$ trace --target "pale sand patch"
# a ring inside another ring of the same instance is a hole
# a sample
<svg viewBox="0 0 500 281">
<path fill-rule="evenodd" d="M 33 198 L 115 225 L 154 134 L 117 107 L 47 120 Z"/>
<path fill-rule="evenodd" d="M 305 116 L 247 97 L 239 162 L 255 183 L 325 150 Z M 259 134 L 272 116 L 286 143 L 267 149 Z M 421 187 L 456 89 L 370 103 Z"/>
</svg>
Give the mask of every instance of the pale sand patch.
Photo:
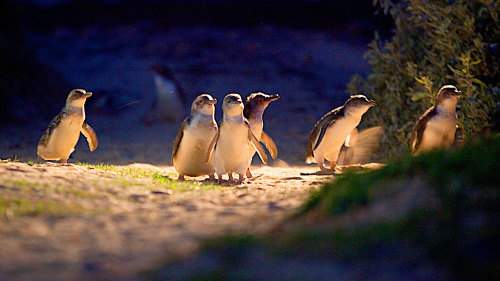
<svg viewBox="0 0 500 281">
<path fill-rule="evenodd" d="M 162 258 L 186 255 L 195 250 L 199 241 L 205 238 L 223 234 L 242 232 L 262 233 L 295 211 L 307 198 L 310 191 L 319 187 L 321 183 L 331 180 L 333 176 L 300 176 L 302 172 L 311 173 L 317 170 L 314 166 L 279 167 L 259 166 L 252 167 L 254 179 L 246 181 L 240 186 L 225 182 L 223 186 L 200 186 L 198 190 L 182 191 L 175 186 L 177 182 L 169 183 L 156 181 L 151 177 L 133 177 L 119 172 L 74 165 L 62 166 L 52 163 L 30 165 L 10 162 L 0 164 L 0 200 L 27 200 L 31 202 L 51 202 L 39 215 L 16 215 L 16 204 L 10 206 L 0 214 L 0 279 L 22 279 L 53 280 L 57 279 L 136 278 L 138 272 L 151 268 Z M 170 166 L 155 166 L 147 164 L 133 164 L 121 167 L 158 171 L 157 175 L 175 178 L 175 170 Z M 204 177 L 187 179 L 198 184 L 212 184 Z"/>
</svg>

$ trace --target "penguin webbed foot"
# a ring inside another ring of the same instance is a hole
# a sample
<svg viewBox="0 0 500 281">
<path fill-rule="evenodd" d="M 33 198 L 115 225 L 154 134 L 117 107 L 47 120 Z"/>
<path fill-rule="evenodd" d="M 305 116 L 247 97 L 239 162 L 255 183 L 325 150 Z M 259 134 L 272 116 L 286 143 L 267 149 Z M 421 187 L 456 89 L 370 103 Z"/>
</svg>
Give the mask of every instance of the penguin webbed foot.
<svg viewBox="0 0 500 281">
<path fill-rule="evenodd" d="M 178 179 L 180 181 L 184 181 L 185 179 L 183 174 L 179 174 Z"/>
<path fill-rule="evenodd" d="M 335 171 L 337 167 L 336 163 L 334 162 L 330 162 L 330 166 L 331 170 Z"/>
<path fill-rule="evenodd" d="M 325 171 L 328 169 L 322 164 L 324 163 L 319 163 L 317 164 L 321 171 Z"/>
<path fill-rule="evenodd" d="M 253 178 L 253 176 L 249 168 L 248 168 L 246 172 L 246 177 L 250 179 L 251 178 Z"/>
<path fill-rule="evenodd" d="M 236 185 L 237 183 L 238 185 L 242 183 L 244 179 L 244 174 L 242 173 L 243 174 L 239 174 L 239 178 L 237 182 L 236 181 Z"/>
<path fill-rule="evenodd" d="M 215 174 L 211 174 L 210 176 L 209 174 L 209 181 L 215 182 Z"/>
</svg>

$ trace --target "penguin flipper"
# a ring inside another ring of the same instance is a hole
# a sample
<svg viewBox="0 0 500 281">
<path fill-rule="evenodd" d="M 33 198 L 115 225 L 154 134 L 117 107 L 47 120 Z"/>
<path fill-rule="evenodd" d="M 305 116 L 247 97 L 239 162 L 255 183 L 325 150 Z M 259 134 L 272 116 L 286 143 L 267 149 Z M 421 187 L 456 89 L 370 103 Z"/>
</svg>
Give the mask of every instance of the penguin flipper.
<svg viewBox="0 0 500 281">
<path fill-rule="evenodd" d="M 248 124 L 247 123 L 248 131 L 248 138 L 250 142 L 255 148 L 261 160 L 264 164 L 267 164 L 268 158 L 267 160 L 267 156 L 263 147 L 259 142 L 259 141 L 253 134 Z"/>
<path fill-rule="evenodd" d="M 50 122 L 48 127 L 45 132 L 40 139 L 38 145 L 44 145 L 47 143 L 50 136 L 52 132 L 66 115 L 66 112 L 64 108 L 56 117 L 55 116 L 51 122 Z"/>
<path fill-rule="evenodd" d="M 358 129 L 356 128 L 355 127 L 347 137 L 345 141 L 345 146 L 348 147 L 354 146 L 356 143 L 358 135 Z"/>
<path fill-rule="evenodd" d="M 370 160 L 373 154 L 379 147 L 381 138 L 383 134 L 383 130 L 381 126 L 376 126 L 364 130 L 360 132 L 356 139 L 356 143 L 347 150 L 352 150 L 350 157 L 350 163 L 354 164 L 361 163 L 359 164 L 365 163 Z"/>
<path fill-rule="evenodd" d="M 189 117 L 182 122 L 181 127 L 178 132 L 174 141 L 173 146 L 172 158 L 171 160 L 173 165 L 173 160 L 175 157 L 178 151 L 179 146 L 183 137 L 183 132 L 189 121 Z"/>
<path fill-rule="evenodd" d="M 270 152 L 272 158 L 274 159 L 277 157 L 278 151 L 276 145 L 270 136 L 269 136 L 263 131 L 262 130 L 261 140 L 262 142 Z"/>
<path fill-rule="evenodd" d="M 422 141 L 424 131 L 426 127 L 428 121 L 437 114 L 437 110 L 435 106 L 433 106 L 430 108 L 420 117 L 412 131 L 410 139 L 410 147 L 413 155 L 419 154 L 418 153 L 418 149 Z"/>
<path fill-rule="evenodd" d="M 208 163 L 212 156 L 215 151 L 216 144 L 218 140 L 220 134 L 220 130 L 217 130 L 217 132 L 210 144 L 208 148 L 207 154 L 206 157 L 205 162 Z"/>
<path fill-rule="evenodd" d="M 320 130 L 315 143 L 314 144 L 314 150 L 318 147 L 322 140 L 328 128 L 336 122 L 336 119 L 331 118 L 333 117 L 334 116 L 329 116 L 330 118 L 324 118 L 324 120 L 320 120 L 321 124 L 319 124 L 319 130 Z"/>
<path fill-rule="evenodd" d="M 98 144 L 98 140 L 97 136 L 95 132 L 91 126 L 84 122 L 82 125 L 81 132 L 86 138 L 89 146 L 90 151 L 94 151 L 97 148 Z"/>
</svg>

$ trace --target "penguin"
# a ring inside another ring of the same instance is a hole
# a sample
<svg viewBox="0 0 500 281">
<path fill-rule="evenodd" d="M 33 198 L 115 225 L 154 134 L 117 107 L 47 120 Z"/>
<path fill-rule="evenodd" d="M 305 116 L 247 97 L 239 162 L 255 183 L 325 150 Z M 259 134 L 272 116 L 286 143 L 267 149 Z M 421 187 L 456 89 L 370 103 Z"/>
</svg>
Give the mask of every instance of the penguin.
<svg viewBox="0 0 500 281">
<path fill-rule="evenodd" d="M 381 126 L 370 127 L 359 132 L 358 133 L 356 129 L 349 135 L 341 149 L 339 156 L 337 160 L 337 165 L 341 166 L 355 164 L 362 164 L 368 162 L 373 154 L 379 147 L 380 141 L 383 135 L 383 130 Z"/>
<path fill-rule="evenodd" d="M 153 74 L 156 91 L 156 95 L 152 103 L 150 113 L 145 118 L 146 123 L 150 124 L 157 120 L 161 121 L 174 122 L 181 120 L 183 114 L 184 106 L 188 100 L 185 92 L 178 81 L 175 78 L 173 74 L 167 67 L 160 65 L 153 65 L 150 69 Z"/>
<path fill-rule="evenodd" d="M 207 164 L 205 159 L 209 144 L 217 133 L 218 127 L 214 117 L 215 107 L 217 100 L 208 94 L 202 94 L 197 97 L 192 104 L 190 115 L 184 120 L 178 133 L 174 141 L 172 156 L 172 163 L 179 175 L 178 180 L 184 180 L 184 175 L 191 176 L 196 176 L 209 175 L 211 180 L 215 180 L 214 173 L 215 173 L 213 156 Z"/>
<path fill-rule="evenodd" d="M 357 132 L 356 128 L 360 122 L 363 115 L 370 108 L 376 105 L 376 102 L 362 95 L 353 95 L 343 105 L 325 114 L 316 124 L 310 134 L 306 147 L 306 163 L 316 163 L 322 171 L 327 169 L 323 166 L 325 157 L 330 163 L 331 170 L 335 170 L 337 161 L 342 145 L 349 142 L 349 136 Z"/>
<path fill-rule="evenodd" d="M 67 164 L 67 160 L 72 152 L 79 139 L 81 132 L 86 138 L 91 152 L 98 147 L 98 140 L 95 132 L 90 125 L 84 122 L 86 117 L 84 106 L 87 98 L 93 95 L 91 92 L 87 92 L 82 89 L 74 89 L 69 94 L 66 100 L 66 104 L 59 114 L 51 121 L 47 129 L 38 142 L 37 151 L 38 155 L 45 160 L 61 160 L 61 164 Z"/>
<path fill-rule="evenodd" d="M 227 95 L 223 101 L 223 121 L 217 133 L 209 146 L 206 159 L 207 163 L 214 153 L 215 160 L 215 170 L 218 176 L 219 183 L 222 184 L 222 175 L 228 173 L 230 182 L 233 180 L 232 173 L 236 173 L 240 176 L 236 184 L 242 184 L 244 175 L 250 164 L 250 147 L 254 147 L 259 155 L 263 163 L 267 165 L 267 158 L 264 149 L 252 132 L 249 123 L 243 115 L 244 106 L 240 95 L 235 93 Z"/>
<path fill-rule="evenodd" d="M 462 92 L 452 85 L 446 85 L 441 87 L 438 92 L 436 105 L 431 107 L 420 117 L 412 131 L 410 139 L 410 144 L 412 155 L 419 155 L 421 152 L 439 148 L 449 148 L 454 142 L 458 119 L 456 112 L 456 106 Z"/>
<path fill-rule="evenodd" d="M 255 137 L 265 145 L 269 151 L 274 160 L 277 156 L 277 148 L 274 142 L 263 130 L 263 115 L 264 111 L 271 102 L 279 99 L 281 97 L 277 94 L 273 95 L 268 95 L 261 92 L 253 93 L 247 97 L 244 107 L 243 116 L 248 120 L 251 130 Z M 256 151 L 252 145 L 250 148 L 250 164 Z M 246 172 L 247 178 L 252 178 L 253 176 L 250 171 L 250 168 Z"/>
</svg>

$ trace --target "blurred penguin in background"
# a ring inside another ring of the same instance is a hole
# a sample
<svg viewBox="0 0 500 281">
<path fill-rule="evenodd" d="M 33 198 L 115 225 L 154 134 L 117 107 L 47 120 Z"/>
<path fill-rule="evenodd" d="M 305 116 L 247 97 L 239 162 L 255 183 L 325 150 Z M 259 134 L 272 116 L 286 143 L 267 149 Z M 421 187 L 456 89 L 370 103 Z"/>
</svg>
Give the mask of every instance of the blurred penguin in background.
<svg viewBox="0 0 500 281">
<path fill-rule="evenodd" d="M 174 76 L 170 69 L 163 65 L 153 65 L 150 69 L 154 76 L 154 81 L 156 89 L 156 94 L 153 99 L 150 112 L 145 116 L 144 122 L 149 125 L 156 122 L 177 122 L 181 120 L 184 114 L 184 109 L 187 98 L 186 94 L 178 81 Z"/>
</svg>

